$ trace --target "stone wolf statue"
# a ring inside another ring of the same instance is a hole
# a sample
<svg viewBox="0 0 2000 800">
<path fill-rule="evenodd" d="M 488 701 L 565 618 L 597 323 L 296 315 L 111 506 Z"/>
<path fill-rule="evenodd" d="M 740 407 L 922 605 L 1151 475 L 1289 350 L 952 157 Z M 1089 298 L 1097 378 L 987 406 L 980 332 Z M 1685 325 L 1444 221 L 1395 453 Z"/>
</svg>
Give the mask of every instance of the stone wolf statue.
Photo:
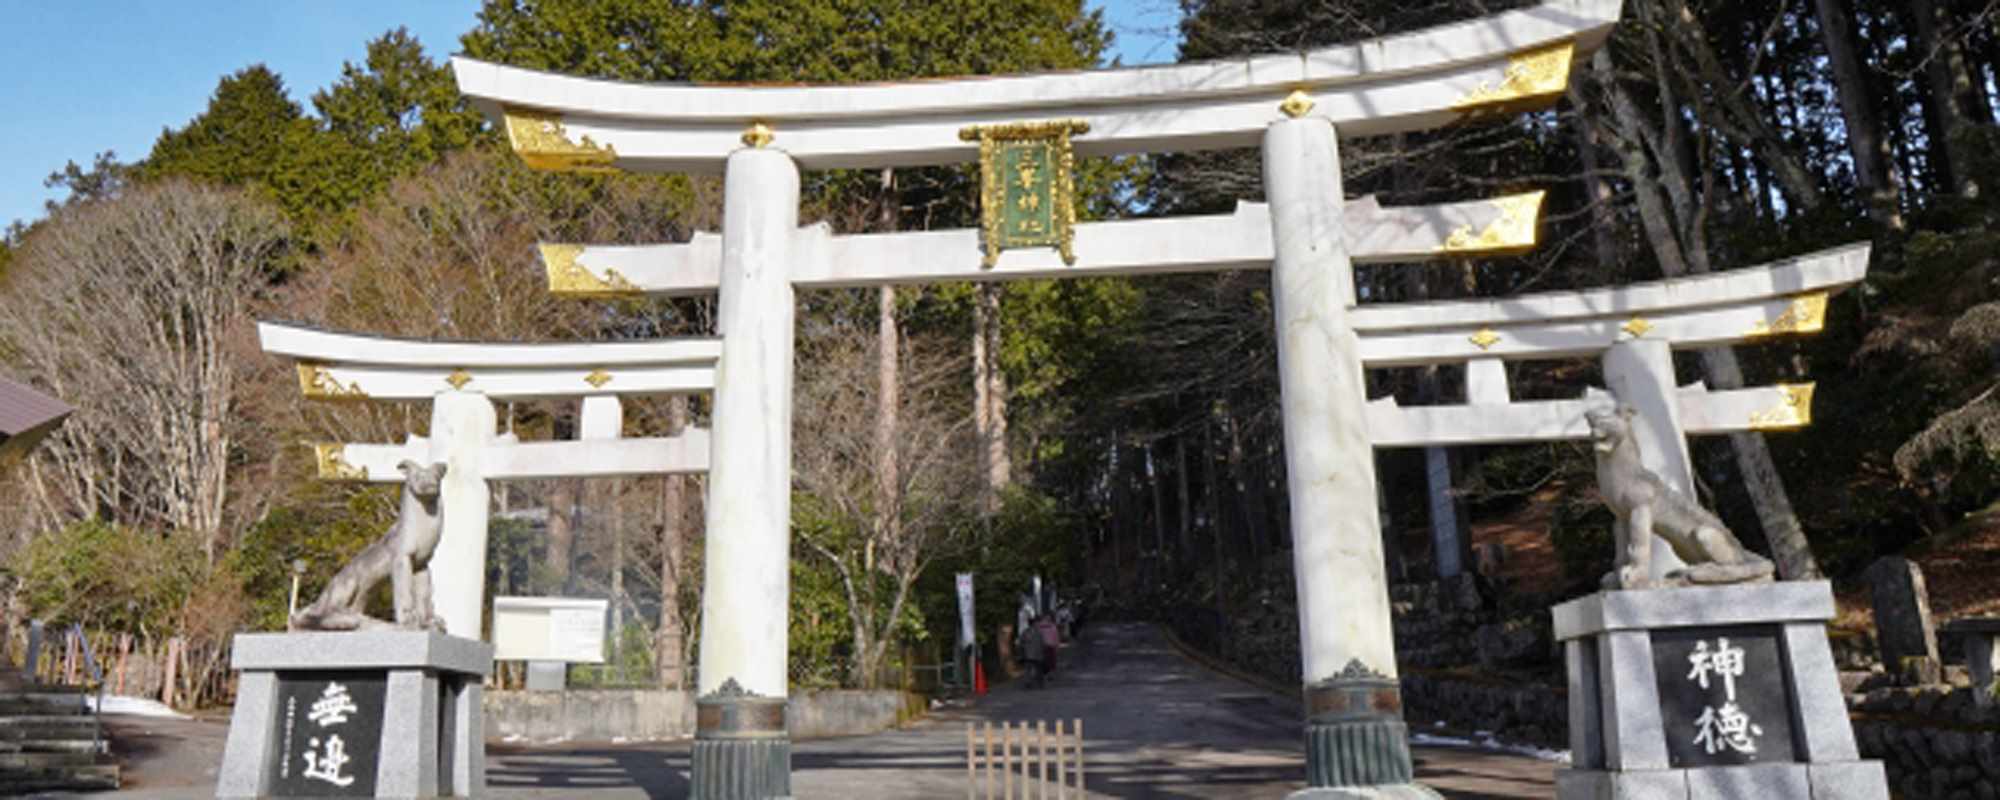
<svg viewBox="0 0 2000 800">
<path fill-rule="evenodd" d="M 1665 574 L 1663 584 L 1669 586 L 1729 584 L 1770 580 L 1774 564 L 1746 549 L 1715 515 L 1704 509 L 1643 466 L 1638 445 L 1631 430 L 1632 407 L 1586 412 L 1596 456 L 1596 476 L 1602 501 L 1615 513 L 1614 536 L 1617 549 L 1617 567 L 1602 579 L 1603 589 L 1647 589 L 1656 583 L 1650 578 L 1651 537 L 1656 535 L 1666 540 L 1688 567 Z"/>
<path fill-rule="evenodd" d="M 434 615 L 429 563 L 440 538 L 439 490 L 447 466 L 441 463 L 425 466 L 406 460 L 397 465 L 405 477 L 397 520 L 380 539 L 366 547 L 341 569 L 311 605 L 294 613 L 290 619 L 293 629 L 316 630 L 443 629 L 442 620 Z M 391 623 L 370 617 L 363 612 L 368 592 L 385 577 L 392 580 L 395 606 L 395 622 Z"/>
</svg>

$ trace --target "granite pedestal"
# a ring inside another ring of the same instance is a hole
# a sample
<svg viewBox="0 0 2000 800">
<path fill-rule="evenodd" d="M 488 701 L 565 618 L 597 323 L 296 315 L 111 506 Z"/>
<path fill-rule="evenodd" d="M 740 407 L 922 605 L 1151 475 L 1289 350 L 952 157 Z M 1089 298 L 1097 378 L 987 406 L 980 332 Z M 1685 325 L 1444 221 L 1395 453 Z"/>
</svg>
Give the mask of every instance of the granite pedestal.
<svg viewBox="0 0 2000 800">
<path fill-rule="evenodd" d="M 1763 798 L 1778 800 L 1888 800 L 1888 787 L 1882 763 L 1860 760 L 1824 629 L 1836 610 L 1827 582 L 1783 582 L 1745 585 L 1601 592 L 1553 608 L 1555 637 L 1564 644 L 1569 680 L 1569 713 L 1572 766 L 1557 773 L 1557 796 L 1563 800 Z"/>
<path fill-rule="evenodd" d="M 233 644 L 232 667 L 240 672 L 236 702 L 217 785 L 218 798 L 301 797 L 429 798 L 480 796 L 485 788 L 481 685 L 493 662 L 490 644 L 432 632 L 430 631 L 312 632 L 237 635 Z"/>
<path fill-rule="evenodd" d="M 1944 626 L 1940 633 L 1958 640 L 1968 667 L 1975 702 L 1979 708 L 1990 708 L 2000 699 L 1996 694 L 1996 674 L 2000 674 L 2000 617 L 1982 617 L 1957 620 Z"/>
</svg>

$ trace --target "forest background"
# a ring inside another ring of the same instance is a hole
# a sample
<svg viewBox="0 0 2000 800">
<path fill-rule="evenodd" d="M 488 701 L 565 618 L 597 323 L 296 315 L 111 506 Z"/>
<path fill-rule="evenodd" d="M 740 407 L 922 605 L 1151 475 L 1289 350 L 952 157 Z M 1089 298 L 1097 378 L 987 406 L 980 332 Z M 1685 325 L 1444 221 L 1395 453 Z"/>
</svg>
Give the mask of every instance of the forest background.
<svg viewBox="0 0 2000 800">
<path fill-rule="evenodd" d="M 204 676 L 221 675 L 231 633 L 281 628 L 295 561 L 307 596 L 393 518 L 394 491 L 315 481 L 311 441 L 396 441 L 427 426 L 423 405 L 307 403 L 287 365 L 258 351 L 253 321 L 271 318 L 381 335 L 491 341 L 610 340 L 711 333 L 713 300 L 569 301 L 547 294 L 536 241 L 672 242 L 720 226 L 720 182 L 705 177 L 531 173 L 463 100 L 441 59 L 400 29 L 367 43 L 367 56 L 302 104 L 262 65 L 221 77 L 206 111 L 161 136 L 143 160 L 66 164 L 49 178 L 67 197 L 0 241 L 0 370 L 79 407 L 32 459 L 2 477 L 4 624 L 32 619 L 189 643 Z M 2000 0 L 1628 0 L 1615 41 L 1585 66 L 1554 110 L 1419 135 L 1343 141 L 1347 191 L 1401 205 L 1548 190 L 1540 247 L 1528 256 L 1365 268 L 1357 275 L 1367 302 L 1502 295 L 1648 280 L 1744 267 L 1861 239 L 1876 244 L 1868 281 L 1832 301 L 1821 335 L 1681 356 L 1682 382 L 1817 381 L 1813 428 L 1695 441 L 1700 492 L 1753 548 L 1773 554 L 1786 577 L 1851 577 L 1877 556 L 1974 537 L 2000 494 L 2000 267 L 1996 247 Z M 816 292 L 801 295 L 794 469 L 792 679 L 798 687 L 883 685 L 946 653 L 954 628 L 953 572 L 978 574 L 982 637 L 1011 619 L 1012 595 L 1038 573 L 1125 615 L 1163 616 L 1198 607 L 1229 621 L 1288 606 L 1292 586 L 1268 283 L 1261 273 Z M 456 49 L 476 58 L 555 72 L 632 81 L 851 82 L 1105 66 L 1111 32 L 1080 0 L 619 2 L 489 0 Z M 610 597 L 614 667 L 603 680 L 685 686 L 698 642 L 703 489 L 698 478 L 514 483 L 497 488 L 487 593 Z M 1421 451 L 1379 454 L 1392 576 L 1412 581 L 1433 575 L 1431 494 L 1455 510 L 1464 564 L 1483 520 L 1526 519 L 1556 568 L 1508 591 L 1535 607 L 1589 590 L 1610 559 L 1608 516 L 1596 505 L 1583 446 L 1457 448 L 1440 482 Z M 1526 3 L 1428 0 L 1182 0 L 1181 60 L 1328 46 L 1494 13 Z M 1254 151 L 1087 160 L 1078 180 L 1088 219 L 1221 212 L 1263 191 Z M 807 173 L 802 218 L 849 232 L 973 226 L 976 173 L 957 167 Z M 1516 399 L 1572 397 L 1600 376 L 1583 361 L 1508 364 Z M 1370 394 L 1418 404 L 1462 400 L 1462 376 L 1436 368 L 1371 373 Z M 657 436 L 704 423 L 706 398 L 629 402 L 627 431 Z M 502 409 L 503 425 L 525 439 L 574 436 L 576 408 L 521 402 Z"/>
</svg>

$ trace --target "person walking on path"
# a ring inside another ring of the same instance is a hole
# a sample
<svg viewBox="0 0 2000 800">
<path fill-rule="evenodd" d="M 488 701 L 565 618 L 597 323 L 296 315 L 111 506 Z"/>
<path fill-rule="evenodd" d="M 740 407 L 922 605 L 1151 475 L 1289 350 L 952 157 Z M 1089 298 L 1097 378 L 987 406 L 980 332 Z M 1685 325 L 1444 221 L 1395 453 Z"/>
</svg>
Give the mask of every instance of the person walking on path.
<svg viewBox="0 0 2000 800">
<path fill-rule="evenodd" d="M 1057 656 L 1061 641 L 1060 631 L 1049 614 L 1044 614 L 1037 618 L 1034 628 L 1043 644 L 1043 656 L 1042 674 L 1044 683 L 1055 670 Z"/>
</svg>

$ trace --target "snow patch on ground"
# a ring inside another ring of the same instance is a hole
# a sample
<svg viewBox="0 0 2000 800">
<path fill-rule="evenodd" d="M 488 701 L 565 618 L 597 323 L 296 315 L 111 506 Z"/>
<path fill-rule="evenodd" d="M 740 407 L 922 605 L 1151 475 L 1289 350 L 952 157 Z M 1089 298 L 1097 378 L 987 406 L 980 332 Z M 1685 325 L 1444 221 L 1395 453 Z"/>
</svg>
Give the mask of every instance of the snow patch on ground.
<svg viewBox="0 0 2000 800">
<path fill-rule="evenodd" d="M 103 707 L 100 713 L 180 719 L 190 719 L 186 716 L 153 699 L 127 696 L 108 695 L 103 698 Z M 87 695 L 85 703 L 95 711 L 99 699 L 94 695 Z"/>
<path fill-rule="evenodd" d="M 1529 745 L 1510 744 L 1500 741 L 1487 731 L 1477 731 L 1472 738 L 1440 735 L 1419 732 L 1410 734 L 1410 744 L 1422 746 L 1456 747 L 1504 752 L 1562 764 L 1569 764 L 1572 756 L 1568 750 L 1552 750 Z"/>
</svg>

